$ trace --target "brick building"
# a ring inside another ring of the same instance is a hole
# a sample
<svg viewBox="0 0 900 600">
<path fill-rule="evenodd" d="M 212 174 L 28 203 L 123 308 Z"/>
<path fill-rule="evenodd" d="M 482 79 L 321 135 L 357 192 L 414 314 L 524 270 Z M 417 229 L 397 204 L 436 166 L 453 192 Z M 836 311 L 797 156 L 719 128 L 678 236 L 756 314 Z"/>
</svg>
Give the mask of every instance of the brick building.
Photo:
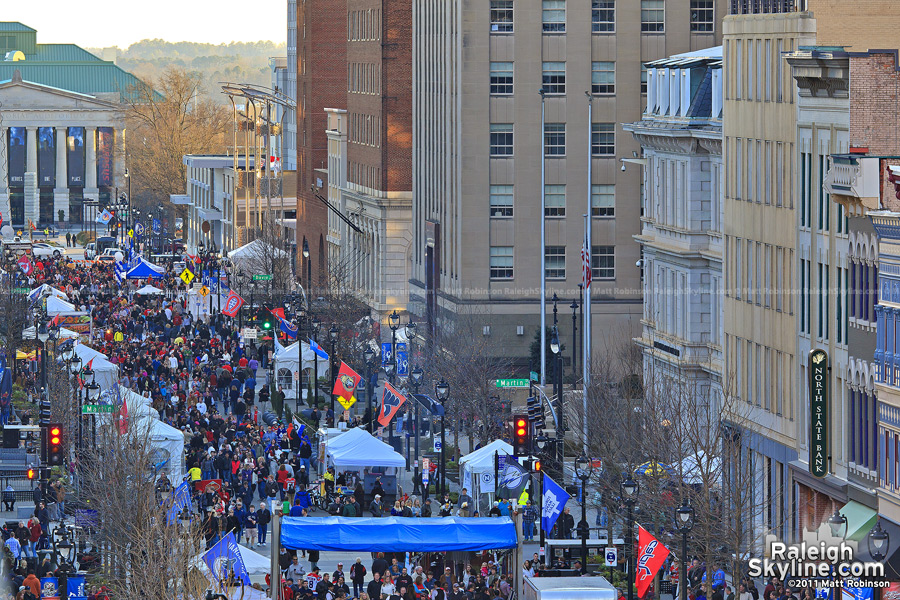
<svg viewBox="0 0 900 600">
<path fill-rule="evenodd" d="M 412 36 L 409 3 L 392 0 L 349 0 L 347 6 L 347 109 L 336 106 L 329 113 L 328 198 L 353 223 L 354 228 L 335 214 L 329 215 L 328 233 L 330 273 L 337 276 L 381 318 L 396 309 L 405 311 L 408 298 L 410 225 L 412 194 Z"/>
<path fill-rule="evenodd" d="M 307 0 L 296 4 L 297 90 L 297 246 L 302 249 L 303 241 L 307 240 L 313 282 L 324 283 L 327 275 L 326 258 L 327 208 L 315 195 L 325 195 L 325 183 L 314 171 L 325 167 L 327 158 L 326 107 L 346 108 L 347 95 L 347 20 L 344 7 L 325 0 Z M 304 275 L 309 271 L 304 259 L 301 271 Z"/>
</svg>

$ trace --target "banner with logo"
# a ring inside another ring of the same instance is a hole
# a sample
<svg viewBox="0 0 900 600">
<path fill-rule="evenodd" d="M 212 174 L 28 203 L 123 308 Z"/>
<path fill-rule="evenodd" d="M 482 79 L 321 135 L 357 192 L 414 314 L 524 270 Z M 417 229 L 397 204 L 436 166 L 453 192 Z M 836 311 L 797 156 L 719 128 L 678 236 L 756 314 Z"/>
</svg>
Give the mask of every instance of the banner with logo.
<svg viewBox="0 0 900 600">
<path fill-rule="evenodd" d="M 249 574 L 245 565 L 233 533 L 229 532 L 207 552 L 203 555 L 203 559 L 215 579 L 220 582 L 229 578 L 233 572 L 235 579 L 239 579 L 246 585 L 250 585 Z"/>
<path fill-rule="evenodd" d="M 58 578 L 54 577 L 44 577 L 40 579 L 41 587 L 41 600 L 59 600 L 59 589 Z"/>
<path fill-rule="evenodd" d="M 55 187 L 56 181 L 56 157 L 55 128 L 51 127 L 40 127 L 37 129 L 38 143 L 38 183 L 39 187 Z"/>
<path fill-rule="evenodd" d="M 361 380 L 360 375 L 342 361 L 336 378 L 332 394 L 337 397 L 341 405 L 347 410 L 356 402 L 355 392 Z"/>
<path fill-rule="evenodd" d="M 639 525 L 639 540 L 635 576 L 635 584 L 639 598 L 644 598 L 656 574 L 662 566 L 669 554 L 670 550 Z"/>
<path fill-rule="evenodd" d="M 499 479 L 497 486 L 497 497 L 510 499 L 519 497 L 524 489 L 529 479 L 529 472 L 515 461 L 504 461 L 502 467 L 498 467 Z M 497 458 L 504 458 L 502 456 Z"/>
<path fill-rule="evenodd" d="M 8 170 L 9 186 L 23 186 L 26 166 L 26 129 L 23 127 L 9 127 L 8 132 L 8 149 L 9 155 Z"/>
<path fill-rule="evenodd" d="M 571 496 L 544 472 L 543 477 L 541 526 L 544 531 L 549 533 L 560 515 Z"/>
<path fill-rule="evenodd" d="M 85 150 L 84 143 L 85 129 L 82 127 L 69 127 L 67 139 L 68 144 L 67 151 L 67 165 L 68 187 L 84 187 L 85 183 Z"/>
<path fill-rule="evenodd" d="M 221 310 L 222 314 L 232 317 L 236 317 L 244 302 L 243 298 L 233 291 L 229 293 Z"/>
<path fill-rule="evenodd" d="M 401 394 L 391 386 L 391 384 L 386 382 L 384 386 L 383 396 L 381 410 L 379 411 L 378 420 L 379 424 L 383 426 L 388 426 L 402 404 L 406 401 L 406 397 Z"/>
</svg>

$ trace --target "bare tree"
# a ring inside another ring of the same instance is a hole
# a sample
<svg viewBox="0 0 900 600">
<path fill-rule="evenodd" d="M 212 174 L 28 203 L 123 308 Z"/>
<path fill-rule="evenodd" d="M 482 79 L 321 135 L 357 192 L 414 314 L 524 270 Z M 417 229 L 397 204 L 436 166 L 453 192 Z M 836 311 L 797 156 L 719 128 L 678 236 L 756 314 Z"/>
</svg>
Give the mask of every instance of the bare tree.
<svg viewBox="0 0 900 600">
<path fill-rule="evenodd" d="M 198 569 L 197 557 L 202 552 L 202 538 L 197 520 L 168 522 L 167 515 L 168 497 L 156 494 L 156 462 L 150 436 L 151 418 L 129 418 L 126 431 L 122 432 L 115 416 L 98 422 L 96 446 L 82 449 L 83 456 L 79 468 L 82 479 L 83 498 L 96 513 L 98 525 L 91 535 L 91 543 L 102 550 L 104 578 L 114 597 L 155 598 L 172 597 L 199 600 L 204 597 L 209 582 Z"/>
<path fill-rule="evenodd" d="M 6 275 L 0 281 L 0 318 L 3 324 L 0 330 L 7 356 L 13 358 L 16 350 L 23 347 L 23 331 L 32 324 L 30 317 L 30 302 L 27 295 L 16 291 L 16 289 L 27 288 L 26 284 L 18 282 L 14 276 Z M 11 268 L 18 269 L 16 264 Z"/>
<path fill-rule="evenodd" d="M 247 279 L 252 279 L 252 275 L 271 275 L 271 279 L 262 283 L 262 288 L 270 293 L 288 293 L 295 287 L 292 272 L 290 245 L 285 243 L 287 239 L 283 234 L 281 226 L 278 222 L 274 212 L 270 212 L 263 214 L 258 227 L 244 229 L 244 239 L 248 242 L 241 250 L 241 257 L 232 259 L 237 271 Z"/>
</svg>

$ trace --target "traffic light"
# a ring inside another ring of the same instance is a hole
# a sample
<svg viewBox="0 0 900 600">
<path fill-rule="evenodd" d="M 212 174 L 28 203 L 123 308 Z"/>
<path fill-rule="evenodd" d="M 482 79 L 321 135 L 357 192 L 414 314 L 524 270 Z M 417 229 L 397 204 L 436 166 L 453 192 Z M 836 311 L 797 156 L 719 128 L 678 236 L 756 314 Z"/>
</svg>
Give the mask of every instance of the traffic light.
<svg viewBox="0 0 900 600">
<path fill-rule="evenodd" d="M 64 455 L 63 448 L 63 432 L 61 424 L 50 424 L 47 429 L 47 464 L 51 466 L 62 466 Z"/>
<path fill-rule="evenodd" d="M 524 467 L 531 472 L 537 473 L 541 471 L 541 463 L 539 459 L 533 459 L 524 461 Z"/>
<path fill-rule="evenodd" d="M 32 480 L 36 477 L 36 473 L 37 474 L 35 469 L 29 467 L 26 471 L 26 475 L 27 479 Z"/>
<path fill-rule="evenodd" d="M 262 329 L 267 330 L 271 330 L 273 326 L 273 316 L 270 311 L 262 307 L 257 313 L 257 319 Z"/>
<path fill-rule="evenodd" d="M 530 442 L 531 435 L 530 434 L 531 426 L 526 415 L 516 415 L 513 419 L 513 446 L 514 450 L 513 454 L 517 456 L 527 456 L 530 452 L 531 445 Z"/>
<path fill-rule="evenodd" d="M 543 407 L 539 398 L 535 397 L 529 397 L 526 402 L 529 421 L 534 424 L 534 429 L 542 429 L 544 426 L 544 422 Z"/>
</svg>

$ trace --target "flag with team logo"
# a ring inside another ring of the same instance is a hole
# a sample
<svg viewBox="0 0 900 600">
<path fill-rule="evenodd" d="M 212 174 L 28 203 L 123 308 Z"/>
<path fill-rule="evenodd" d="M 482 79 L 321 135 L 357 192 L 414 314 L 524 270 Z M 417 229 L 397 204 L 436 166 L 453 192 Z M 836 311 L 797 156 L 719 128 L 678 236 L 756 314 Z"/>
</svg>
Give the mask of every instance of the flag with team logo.
<svg viewBox="0 0 900 600">
<path fill-rule="evenodd" d="M 635 582 L 638 597 L 643 599 L 656 574 L 662 566 L 669 554 L 669 550 L 651 534 L 639 525 L 639 540 L 635 576 Z"/>
<path fill-rule="evenodd" d="M 517 462 L 512 460 L 506 460 L 501 467 L 498 467 L 499 480 L 496 486 L 497 498 L 519 498 L 529 479 L 529 474 L 527 470 Z"/>
<path fill-rule="evenodd" d="M 382 406 L 379 412 L 378 419 L 379 424 L 385 427 L 388 426 L 402 404 L 406 401 L 406 397 L 393 388 L 390 383 L 385 383 L 383 394 Z"/>
<path fill-rule="evenodd" d="M 214 545 L 203 555 L 203 559 L 216 581 L 221 582 L 228 579 L 231 573 L 246 585 L 250 585 L 249 574 L 233 533 L 229 532 Z"/>
<path fill-rule="evenodd" d="M 332 394 L 337 397 L 341 405 L 347 410 L 357 401 L 354 395 L 357 388 L 361 381 L 360 375 L 342 361 L 336 378 L 334 388 Z"/>
<path fill-rule="evenodd" d="M 567 502 L 571 496 L 560 486 L 553 481 L 545 472 L 543 478 L 542 512 L 541 519 L 541 526 L 544 531 L 549 533 L 563 510 Z"/>
</svg>

